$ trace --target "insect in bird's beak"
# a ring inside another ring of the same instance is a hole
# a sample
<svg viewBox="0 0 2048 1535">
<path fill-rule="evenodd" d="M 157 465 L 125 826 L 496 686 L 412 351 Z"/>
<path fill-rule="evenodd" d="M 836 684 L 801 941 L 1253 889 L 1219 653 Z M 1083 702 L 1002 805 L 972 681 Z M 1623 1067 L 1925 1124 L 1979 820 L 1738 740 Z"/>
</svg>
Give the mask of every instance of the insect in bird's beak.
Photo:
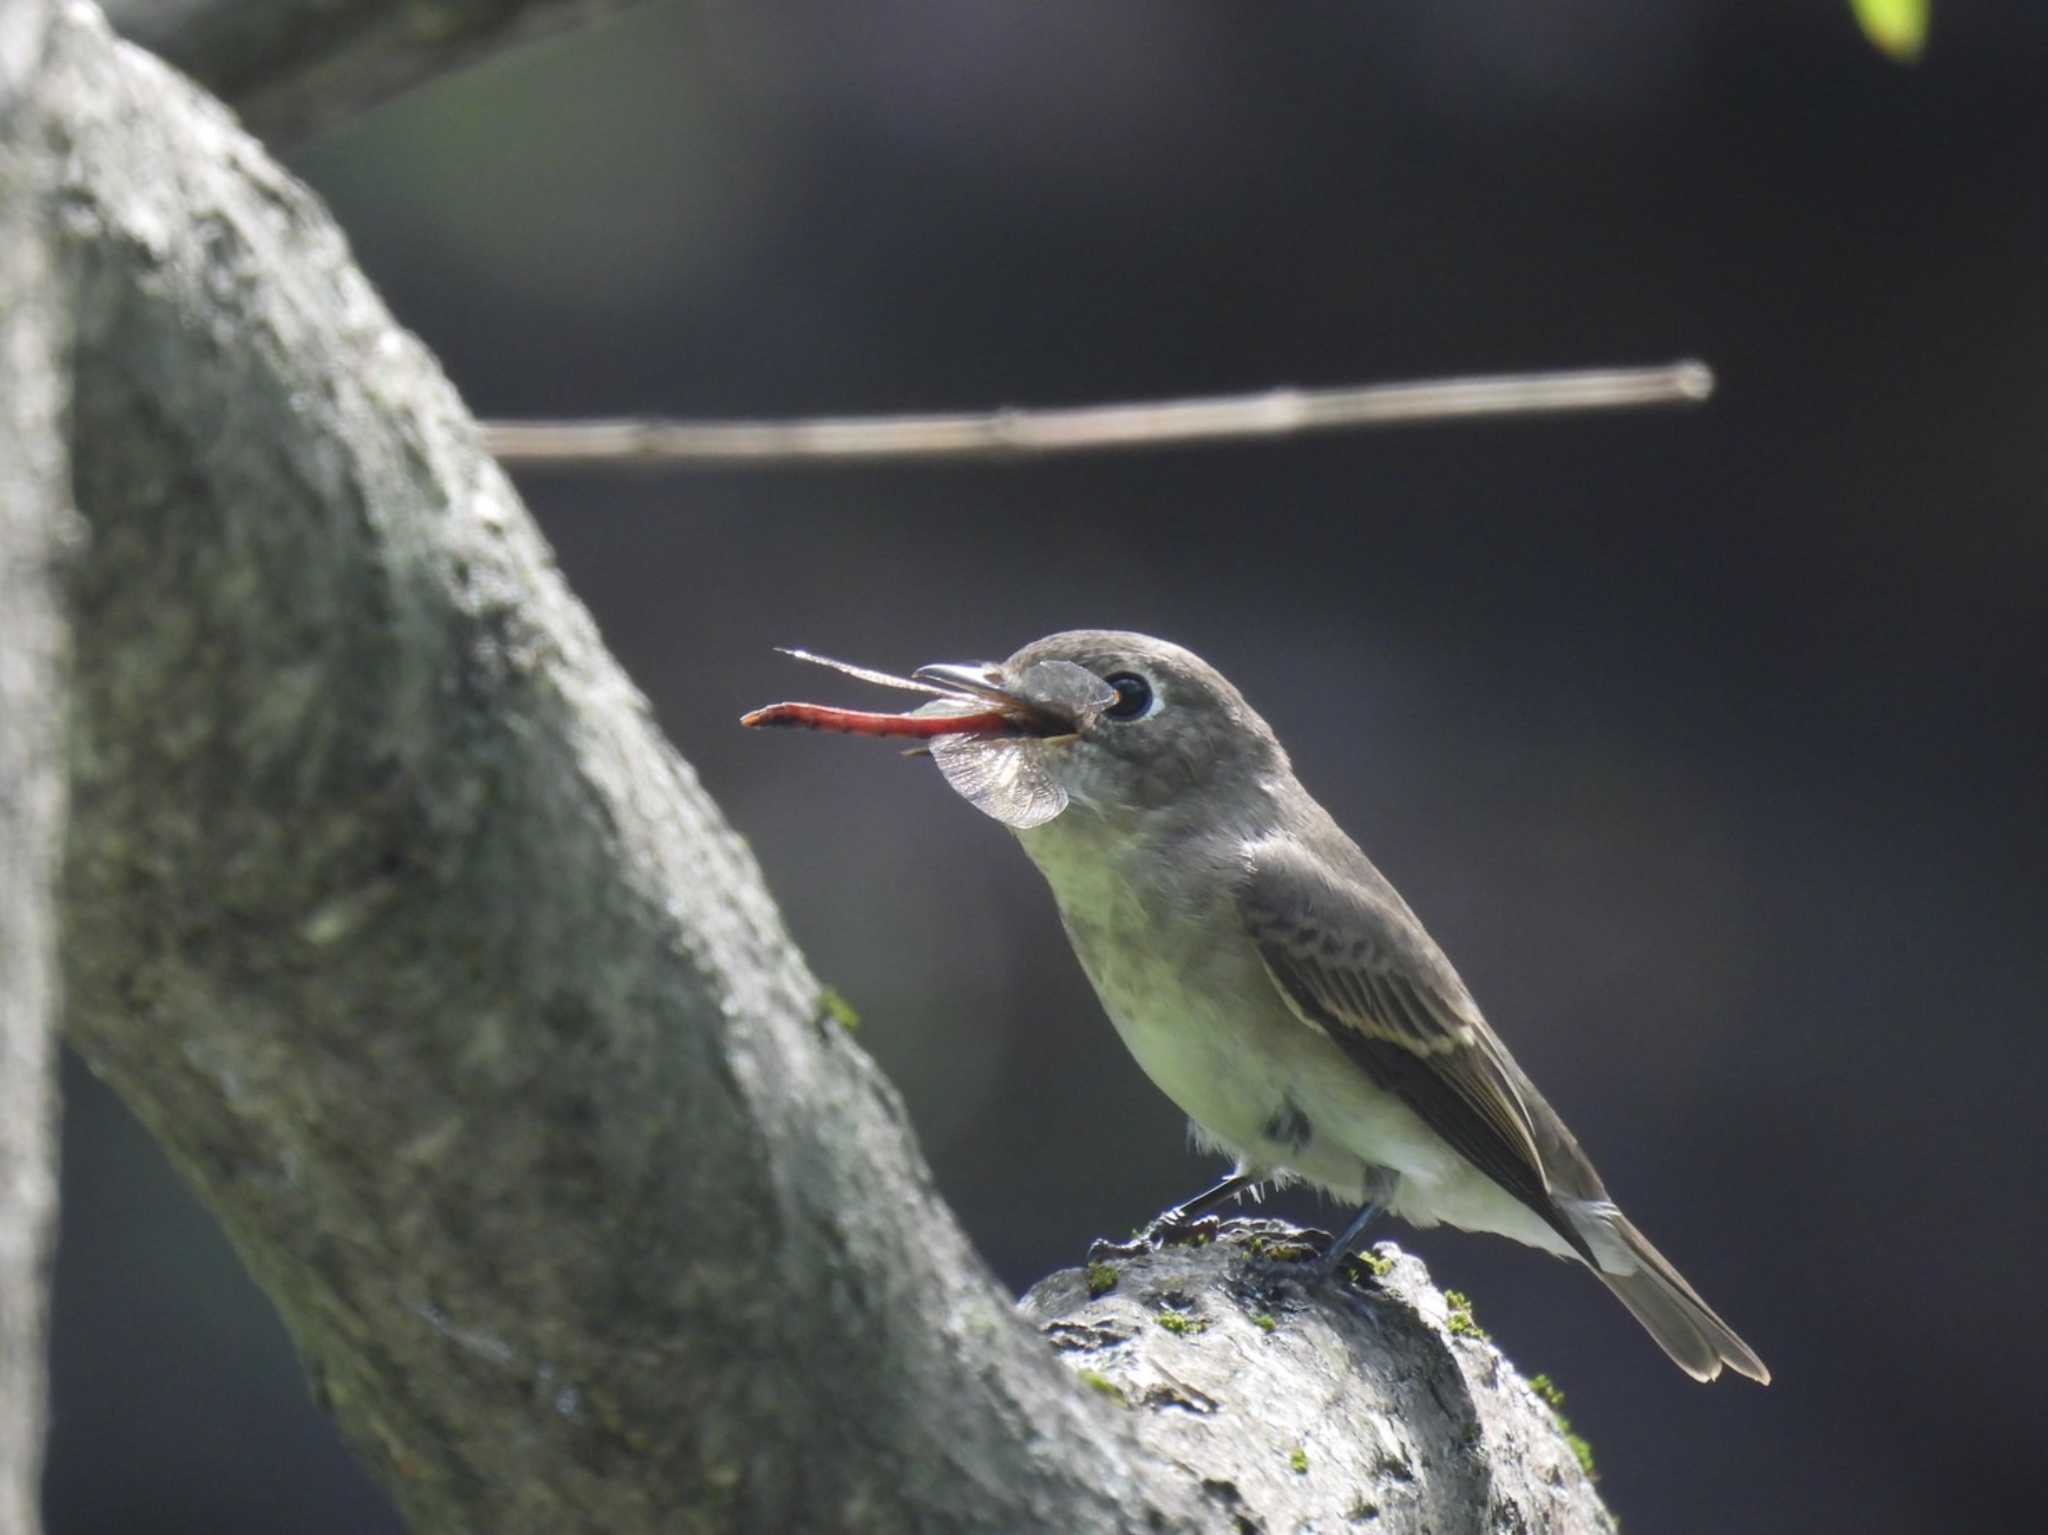
<svg viewBox="0 0 2048 1535">
<path fill-rule="evenodd" d="M 998 667 L 987 664 L 937 664 L 920 667 L 908 678 L 791 648 L 782 653 L 882 686 L 934 695 L 926 704 L 905 713 L 875 712 L 796 702 L 777 703 L 741 716 L 747 727 L 791 727 L 924 740 L 952 734 L 1047 739 L 1071 736 L 1113 696 L 1090 672 L 1061 662 L 1032 668 L 1023 685 L 1009 684 Z"/>
<path fill-rule="evenodd" d="M 951 785 L 981 811 L 1013 828 L 1027 829 L 1052 819 L 1066 807 L 1069 798 L 1045 759 L 1045 749 L 1076 740 L 1117 697 L 1115 691 L 1086 669 L 1061 660 L 1034 665 L 1013 681 L 994 665 L 939 664 L 921 667 L 908 678 L 788 648 L 783 653 L 875 684 L 934 695 L 918 708 L 905 713 L 874 712 L 795 702 L 778 703 L 742 716 L 741 724 L 751 727 L 794 727 L 926 742 L 909 753 L 931 755 Z"/>
<path fill-rule="evenodd" d="M 742 725 L 750 727 L 795 727 L 874 736 L 928 740 L 944 734 L 1003 735 L 1025 733 L 1027 713 L 1020 705 L 998 695 L 989 698 L 960 687 L 935 685 L 934 681 L 906 678 L 788 647 L 782 652 L 800 660 L 821 665 L 878 685 L 934 695 L 926 704 L 906 713 L 875 712 L 796 702 L 777 703 L 741 716 Z"/>
</svg>

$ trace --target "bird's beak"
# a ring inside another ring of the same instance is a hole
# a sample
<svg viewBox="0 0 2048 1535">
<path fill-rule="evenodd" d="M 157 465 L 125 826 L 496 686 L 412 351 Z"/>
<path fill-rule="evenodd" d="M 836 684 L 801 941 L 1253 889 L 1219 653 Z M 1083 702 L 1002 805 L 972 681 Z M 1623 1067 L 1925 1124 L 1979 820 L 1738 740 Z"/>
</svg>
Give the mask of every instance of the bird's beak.
<svg viewBox="0 0 2048 1535">
<path fill-rule="evenodd" d="M 1006 685 L 1002 667 L 993 663 L 939 663 L 920 666 L 912 674 L 913 679 L 1009 707 L 1023 708 L 1029 705 Z"/>
<path fill-rule="evenodd" d="M 1073 737 L 1083 731 L 1117 695 L 1086 669 L 1063 661 L 1037 662 L 1013 677 L 995 663 L 943 663 L 920 666 L 912 675 L 915 679 L 994 704 L 1012 717 L 1021 732 L 1043 738 Z"/>
<path fill-rule="evenodd" d="M 1064 661 L 1038 661 L 1022 667 L 990 664 L 936 664 L 919 668 L 912 676 L 921 684 L 945 689 L 957 699 L 989 706 L 1009 722 L 1008 732 L 946 734 L 933 739 L 928 751 L 950 785 L 979 810 L 1017 831 L 1033 830 L 1061 815 L 1071 800 L 1059 770 L 1066 748 L 1079 741 L 1118 696 L 1102 679 L 1079 665 Z"/>
</svg>

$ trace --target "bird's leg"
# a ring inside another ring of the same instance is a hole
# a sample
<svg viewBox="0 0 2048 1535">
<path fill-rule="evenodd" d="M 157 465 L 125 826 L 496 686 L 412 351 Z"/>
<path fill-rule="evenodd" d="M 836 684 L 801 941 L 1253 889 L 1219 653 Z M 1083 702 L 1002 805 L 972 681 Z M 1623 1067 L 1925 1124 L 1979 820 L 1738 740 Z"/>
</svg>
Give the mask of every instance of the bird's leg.
<svg viewBox="0 0 2048 1535">
<path fill-rule="evenodd" d="M 1398 1173 L 1383 1167 L 1369 1168 L 1365 1181 L 1365 1200 L 1360 1210 L 1344 1230 L 1330 1245 L 1320 1264 L 1320 1278 L 1326 1280 L 1336 1273 L 1350 1256 L 1354 1243 L 1367 1226 L 1385 1212 L 1398 1185 Z"/>
<path fill-rule="evenodd" d="M 1095 1261 L 1107 1256 L 1131 1256 L 1145 1250 L 1161 1246 L 1187 1230 L 1202 1215 L 1256 1187 L 1261 1180 L 1256 1175 L 1235 1169 L 1231 1174 L 1212 1187 L 1160 1213 L 1127 1243 L 1112 1243 L 1098 1239 L 1089 1249 L 1089 1259 Z"/>
<path fill-rule="evenodd" d="M 1260 1179 L 1240 1169 L 1234 1172 L 1210 1188 L 1161 1213 L 1148 1229 L 1171 1229 L 1186 1226 L 1206 1213 L 1256 1187 Z"/>
<path fill-rule="evenodd" d="M 1330 1245 L 1319 1264 L 1319 1279 L 1330 1279 L 1350 1256 L 1353 1243 L 1366 1227 L 1383 1213 L 1385 1208 L 1381 1203 L 1369 1202 L 1364 1204 L 1342 1233 Z"/>
</svg>

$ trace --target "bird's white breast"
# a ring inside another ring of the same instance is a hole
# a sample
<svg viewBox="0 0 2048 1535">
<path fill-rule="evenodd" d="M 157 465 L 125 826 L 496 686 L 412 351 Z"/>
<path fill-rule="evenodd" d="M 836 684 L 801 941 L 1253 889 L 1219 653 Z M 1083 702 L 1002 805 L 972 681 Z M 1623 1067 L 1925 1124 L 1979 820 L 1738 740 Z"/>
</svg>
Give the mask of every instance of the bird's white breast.
<svg viewBox="0 0 2048 1535">
<path fill-rule="evenodd" d="M 1237 919 L 1234 893 L 1226 880 L 1178 881 L 1170 892 L 1144 876 L 1158 861 L 1089 836 L 1087 826 L 1054 822 L 1018 836 L 1053 888 L 1072 945 L 1120 1037 L 1144 1071 L 1215 1145 L 1255 1171 L 1295 1174 L 1346 1199 L 1360 1199 L 1368 1166 L 1389 1166 L 1427 1183 L 1454 1173 L 1459 1159 L 1402 1104 L 1382 1091 L 1321 1032 L 1289 1010 Z M 1307 1126 L 1306 1139 L 1288 1133 L 1297 1123 Z"/>
</svg>

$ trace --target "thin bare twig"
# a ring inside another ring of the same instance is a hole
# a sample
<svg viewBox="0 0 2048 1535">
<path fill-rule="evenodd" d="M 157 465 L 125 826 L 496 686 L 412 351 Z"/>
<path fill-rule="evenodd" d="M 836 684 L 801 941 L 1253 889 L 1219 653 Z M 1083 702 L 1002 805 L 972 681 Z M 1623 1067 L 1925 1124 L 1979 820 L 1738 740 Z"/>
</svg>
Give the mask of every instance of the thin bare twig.
<svg viewBox="0 0 2048 1535">
<path fill-rule="evenodd" d="M 823 417 L 782 421 L 696 421 L 641 418 L 482 422 L 485 446 L 503 462 L 517 466 L 760 464 L 807 461 L 1033 456 L 1265 437 L 1467 418 L 1696 404 L 1712 395 L 1714 375 L 1702 362 L 1687 360 L 1664 366 L 1500 375 L 1321 389 L 1279 389 L 1244 395 L 1061 408 L 895 416 Z"/>
</svg>

